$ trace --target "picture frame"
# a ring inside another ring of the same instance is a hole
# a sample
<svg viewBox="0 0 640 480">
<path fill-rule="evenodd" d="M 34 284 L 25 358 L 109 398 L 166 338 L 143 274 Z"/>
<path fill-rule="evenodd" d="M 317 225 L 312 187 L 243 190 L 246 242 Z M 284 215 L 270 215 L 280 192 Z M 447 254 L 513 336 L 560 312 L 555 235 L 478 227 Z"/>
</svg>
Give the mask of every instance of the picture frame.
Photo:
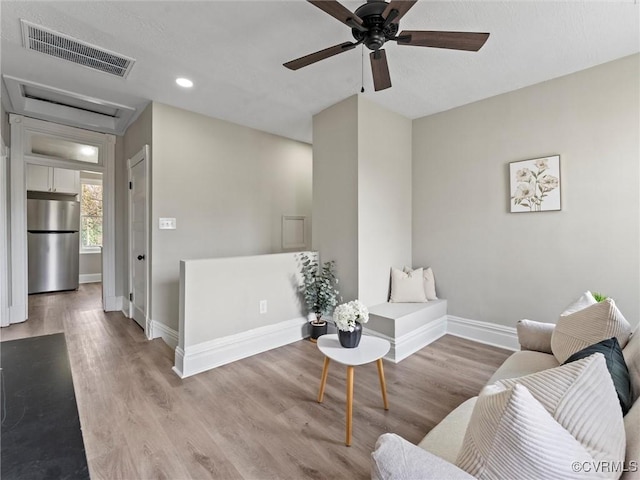
<svg viewBox="0 0 640 480">
<path fill-rule="evenodd" d="M 533 159 L 510 162 L 509 167 L 510 191 L 510 213 L 525 213 L 551 211 L 560 211 L 562 206 L 561 201 L 560 155 L 552 155 Z"/>
</svg>

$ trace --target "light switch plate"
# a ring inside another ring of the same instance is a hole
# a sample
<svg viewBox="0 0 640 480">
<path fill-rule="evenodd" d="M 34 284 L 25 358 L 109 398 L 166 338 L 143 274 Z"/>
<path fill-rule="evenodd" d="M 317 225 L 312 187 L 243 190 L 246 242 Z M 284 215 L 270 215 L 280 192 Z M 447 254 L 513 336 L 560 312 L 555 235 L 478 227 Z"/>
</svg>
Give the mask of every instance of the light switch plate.
<svg viewBox="0 0 640 480">
<path fill-rule="evenodd" d="M 176 229 L 176 219 L 174 218 L 159 218 L 159 229 Z"/>
</svg>

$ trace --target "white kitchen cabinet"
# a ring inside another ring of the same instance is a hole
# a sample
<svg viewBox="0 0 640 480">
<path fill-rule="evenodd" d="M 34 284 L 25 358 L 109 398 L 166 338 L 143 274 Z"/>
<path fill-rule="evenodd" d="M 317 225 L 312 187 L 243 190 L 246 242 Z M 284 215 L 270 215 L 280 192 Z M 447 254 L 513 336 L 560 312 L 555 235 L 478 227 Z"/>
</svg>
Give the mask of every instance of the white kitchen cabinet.
<svg viewBox="0 0 640 480">
<path fill-rule="evenodd" d="M 46 166 L 27 164 L 27 169 L 26 173 L 27 181 L 27 190 L 36 191 L 50 191 L 51 187 L 50 182 L 50 172 L 51 168 Z"/>
<path fill-rule="evenodd" d="M 52 183 L 54 192 L 80 194 L 80 172 L 76 170 L 57 168 L 52 168 L 53 172 L 53 181 Z"/>
<path fill-rule="evenodd" d="M 27 190 L 34 191 L 54 192 L 59 193 L 80 194 L 80 172 L 75 170 L 50 167 L 39 165 L 28 164 L 26 173 L 27 183 Z"/>
</svg>

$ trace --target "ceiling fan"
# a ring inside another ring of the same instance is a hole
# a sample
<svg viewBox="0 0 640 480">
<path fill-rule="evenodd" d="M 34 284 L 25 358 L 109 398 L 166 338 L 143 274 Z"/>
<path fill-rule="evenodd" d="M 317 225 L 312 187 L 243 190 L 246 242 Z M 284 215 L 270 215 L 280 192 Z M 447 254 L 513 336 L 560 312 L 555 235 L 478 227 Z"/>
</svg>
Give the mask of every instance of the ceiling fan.
<svg viewBox="0 0 640 480">
<path fill-rule="evenodd" d="M 336 0 L 306 0 L 310 3 L 337 19 L 351 28 L 355 42 L 345 42 L 285 63 L 283 65 L 293 71 L 352 49 L 361 44 L 372 50 L 370 58 L 375 92 L 392 86 L 385 51 L 382 47 L 388 41 L 396 41 L 398 45 L 405 45 L 453 49 L 457 50 L 478 51 L 489 37 L 489 33 L 405 30 L 398 33 L 400 20 L 418 0 L 393 0 L 388 3 L 382 0 L 369 0 L 358 8 L 353 13 Z"/>
</svg>

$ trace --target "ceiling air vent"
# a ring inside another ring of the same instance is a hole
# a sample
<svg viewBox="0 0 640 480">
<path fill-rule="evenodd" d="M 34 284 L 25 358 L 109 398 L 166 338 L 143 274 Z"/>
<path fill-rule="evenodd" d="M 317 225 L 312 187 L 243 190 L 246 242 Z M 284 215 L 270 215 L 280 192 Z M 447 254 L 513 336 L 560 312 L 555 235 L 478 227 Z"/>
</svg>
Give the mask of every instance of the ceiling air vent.
<svg viewBox="0 0 640 480">
<path fill-rule="evenodd" d="M 96 70 L 123 78 L 127 76 L 135 61 L 133 58 L 127 57 L 84 42 L 21 19 L 24 47 L 33 50 L 78 64 Z"/>
</svg>

